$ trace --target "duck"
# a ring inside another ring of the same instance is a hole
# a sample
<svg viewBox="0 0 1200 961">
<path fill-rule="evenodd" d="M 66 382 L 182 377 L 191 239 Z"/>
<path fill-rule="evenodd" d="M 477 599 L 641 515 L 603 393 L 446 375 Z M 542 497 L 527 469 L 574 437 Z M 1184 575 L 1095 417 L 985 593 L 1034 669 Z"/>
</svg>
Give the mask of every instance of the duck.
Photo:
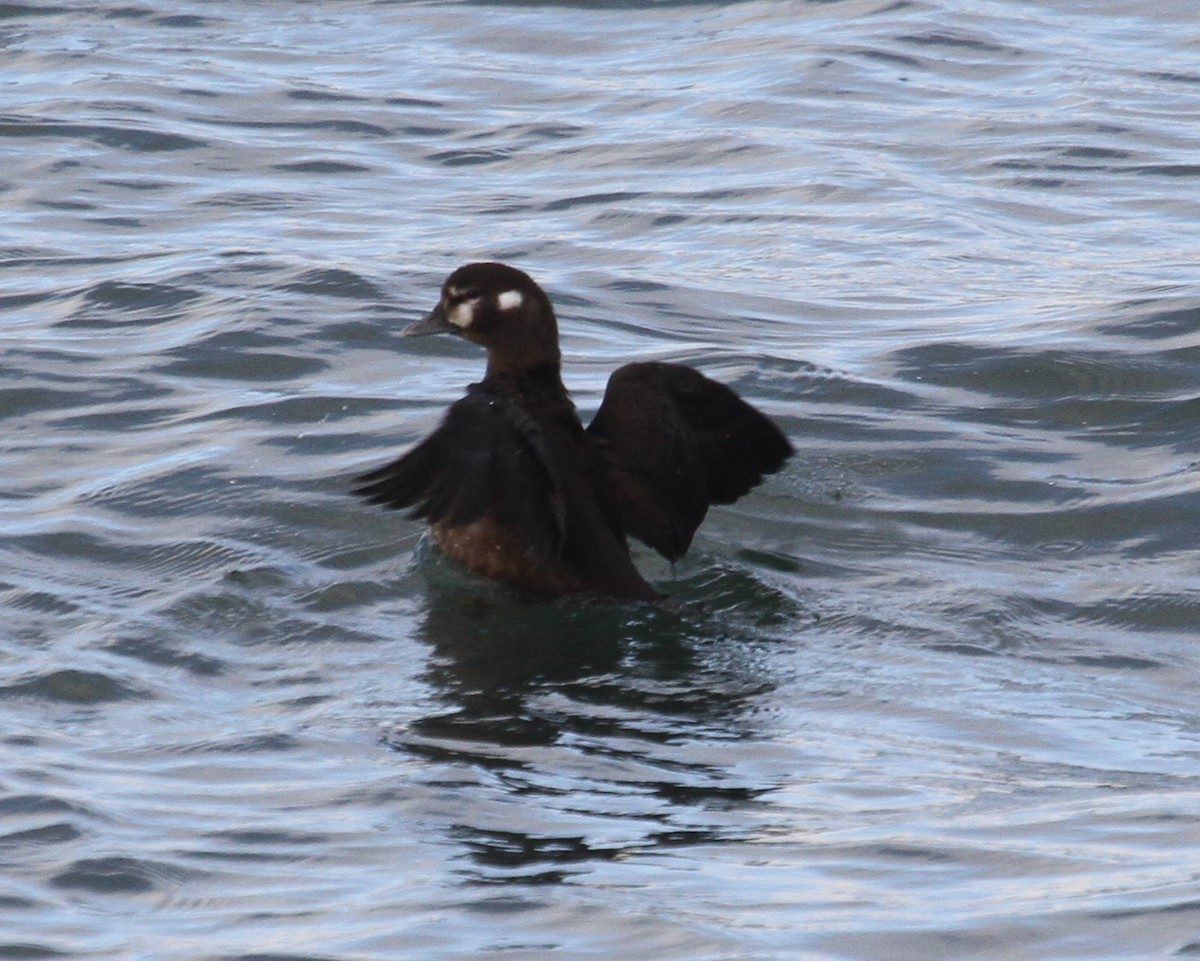
<svg viewBox="0 0 1200 961">
<path fill-rule="evenodd" d="M 794 451 L 790 441 L 773 421 L 726 386 L 685 365 L 658 361 L 629 362 L 612 373 L 598 410 L 585 429 L 562 379 L 557 319 L 549 297 L 526 272 L 501 262 L 476 262 L 459 267 L 446 278 L 434 310 L 402 330 L 407 337 L 450 332 L 486 349 L 485 376 L 449 407 L 437 428 L 403 455 L 355 479 L 353 492 L 375 505 L 408 511 L 408 518 L 427 522 L 437 548 L 464 568 L 534 599 L 586 595 L 631 602 L 659 602 L 665 597 L 638 572 L 630 554 L 629 537 L 636 538 L 673 563 L 685 554 L 710 506 L 732 504 L 782 466 Z"/>
</svg>

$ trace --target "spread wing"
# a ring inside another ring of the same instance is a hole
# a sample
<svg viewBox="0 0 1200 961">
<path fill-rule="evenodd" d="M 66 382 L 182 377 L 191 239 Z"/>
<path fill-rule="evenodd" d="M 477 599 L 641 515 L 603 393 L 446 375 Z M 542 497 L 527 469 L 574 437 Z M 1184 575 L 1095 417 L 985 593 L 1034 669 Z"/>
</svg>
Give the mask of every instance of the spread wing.
<svg viewBox="0 0 1200 961">
<path fill-rule="evenodd" d="M 439 428 L 400 458 L 357 479 L 359 485 L 354 492 L 377 504 L 396 509 L 410 508 L 408 517 L 453 527 L 471 523 L 490 513 L 502 526 L 521 531 L 535 549 L 546 558 L 559 555 L 565 538 L 565 502 L 549 451 L 532 421 L 518 406 L 484 384 L 473 384 L 466 395 L 451 406 Z"/>
<path fill-rule="evenodd" d="M 622 366 L 610 378 L 601 407 L 587 430 L 600 445 L 608 471 L 602 493 L 607 507 L 623 528 L 670 560 L 678 559 L 687 549 L 710 504 L 730 504 L 781 467 L 794 449 L 771 420 L 739 397 L 733 390 L 684 365 L 650 362 Z"/>
</svg>

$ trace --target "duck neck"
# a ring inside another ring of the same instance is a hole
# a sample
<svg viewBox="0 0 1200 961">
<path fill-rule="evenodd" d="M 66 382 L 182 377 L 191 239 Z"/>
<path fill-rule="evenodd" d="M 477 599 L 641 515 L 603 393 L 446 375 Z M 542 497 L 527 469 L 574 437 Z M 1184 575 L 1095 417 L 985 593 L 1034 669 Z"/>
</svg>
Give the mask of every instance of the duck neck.
<svg viewBox="0 0 1200 961">
<path fill-rule="evenodd" d="M 539 411 L 562 427 L 575 432 L 583 430 L 573 403 L 561 379 L 560 366 L 557 362 L 547 362 L 539 365 L 517 369 L 509 369 L 496 373 L 490 364 L 485 381 L 490 387 L 515 401 L 522 409 Z"/>
<path fill-rule="evenodd" d="M 556 386 L 561 389 L 561 358 L 556 346 L 552 351 L 542 350 L 536 353 L 526 352 L 515 354 L 511 351 L 500 352 L 494 351 L 489 352 L 485 378 L 490 380 L 535 386 Z"/>
</svg>

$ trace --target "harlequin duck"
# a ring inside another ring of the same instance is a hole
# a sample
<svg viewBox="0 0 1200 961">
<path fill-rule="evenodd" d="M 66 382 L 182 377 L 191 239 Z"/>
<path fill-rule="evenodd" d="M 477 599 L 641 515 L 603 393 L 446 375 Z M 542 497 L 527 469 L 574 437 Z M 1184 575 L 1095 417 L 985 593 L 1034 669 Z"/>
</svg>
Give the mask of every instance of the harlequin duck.
<svg viewBox="0 0 1200 961">
<path fill-rule="evenodd" d="M 630 363 L 612 373 L 599 411 L 585 430 L 562 382 L 556 318 L 547 294 L 524 272 L 502 263 L 472 263 L 455 270 L 444 283 L 438 305 L 425 317 L 405 329 L 407 335 L 453 332 L 487 349 L 486 376 L 449 408 L 439 428 L 400 458 L 359 478 L 356 493 L 390 508 L 411 508 L 409 516 L 430 522 L 434 541 L 445 554 L 473 571 L 530 595 L 549 596 L 580 593 L 643 601 L 662 599 L 631 562 L 626 537 L 632 534 L 672 562 L 685 553 L 710 504 L 731 504 L 781 466 L 794 449 L 772 421 L 726 387 L 683 365 L 658 362 Z"/>
</svg>

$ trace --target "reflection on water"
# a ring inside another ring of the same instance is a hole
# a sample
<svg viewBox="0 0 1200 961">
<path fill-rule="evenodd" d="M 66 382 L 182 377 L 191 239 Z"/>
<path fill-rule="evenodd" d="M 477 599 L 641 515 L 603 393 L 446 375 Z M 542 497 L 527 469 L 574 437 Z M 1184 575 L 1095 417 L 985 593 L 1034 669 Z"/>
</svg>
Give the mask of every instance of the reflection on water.
<svg viewBox="0 0 1200 961">
<path fill-rule="evenodd" d="M 441 786 L 452 791 L 462 769 L 488 770 L 505 799 L 535 812 L 543 805 L 579 821 L 572 833 L 550 833 L 546 817 L 467 803 L 460 809 L 447 839 L 462 846 L 473 867 L 466 875 L 477 881 L 544 884 L 571 878 L 590 864 L 677 845 L 737 841 L 747 834 L 733 817 L 725 828 L 692 823 L 687 811 L 737 810 L 772 789 L 771 779 L 758 780 L 722 763 L 721 742 L 733 747 L 753 730 L 754 706 L 773 689 L 753 653 L 772 623 L 786 626 L 791 617 L 765 613 L 760 624 L 737 624 L 734 605 L 724 612 L 688 599 L 662 606 L 598 603 L 517 604 L 489 585 L 465 586 L 460 575 L 432 588 L 418 631 L 432 651 L 423 676 L 435 693 L 436 711 L 394 728 L 386 739 L 394 747 L 447 767 L 451 775 Z M 595 839 L 589 817 L 626 824 Z M 745 588 L 764 591 L 745 577 Z"/>
</svg>

